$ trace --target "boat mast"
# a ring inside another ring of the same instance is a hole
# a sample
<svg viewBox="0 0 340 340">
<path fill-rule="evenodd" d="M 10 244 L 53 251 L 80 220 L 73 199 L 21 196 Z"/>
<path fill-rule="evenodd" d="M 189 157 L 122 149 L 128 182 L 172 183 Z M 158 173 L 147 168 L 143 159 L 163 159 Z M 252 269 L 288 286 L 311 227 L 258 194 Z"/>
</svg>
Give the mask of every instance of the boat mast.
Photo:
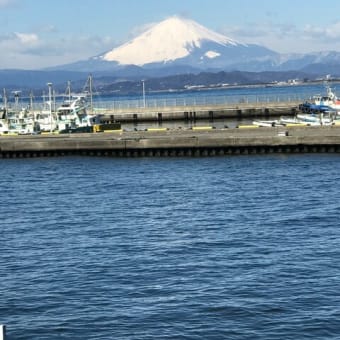
<svg viewBox="0 0 340 340">
<path fill-rule="evenodd" d="M 6 90 L 4 87 L 3 92 L 3 102 L 5 110 L 7 110 L 7 99 Z"/>
<path fill-rule="evenodd" d="M 68 81 L 67 84 L 67 89 L 68 99 L 70 103 L 71 101 L 71 81 Z"/>
<path fill-rule="evenodd" d="M 51 82 L 47 83 L 47 84 L 49 91 L 49 110 L 50 126 L 50 133 L 54 132 L 53 131 L 52 122 L 52 83 Z"/>
<path fill-rule="evenodd" d="M 30 94 L 30 110 L 33 110 L 33 99 L 34 95 L 33 97 L 33 91 L 31 91 Z"/>
<path fill-rule="evenodd" d="M 6 90 L 7 89 L 3 88 L 3 97 L 4 111 L 4 115 L 1 117 L 6 117 L 7 119 L 7 97 Z"/>
<path fill-rule="evenodd" d="M 20 92 L 22 91 L 13 91 L 15 100 L 15 110 L 17 114 L 19 111 L 19 100 Z"/>
<path fill-rule="evenodd" d="M 92 74 L 90 74 L 88 78 L 89 85 L 90 99 L 90 104 L 91 114 L 93 114 L 93 100 L 92 85 Z"/>
</svg>

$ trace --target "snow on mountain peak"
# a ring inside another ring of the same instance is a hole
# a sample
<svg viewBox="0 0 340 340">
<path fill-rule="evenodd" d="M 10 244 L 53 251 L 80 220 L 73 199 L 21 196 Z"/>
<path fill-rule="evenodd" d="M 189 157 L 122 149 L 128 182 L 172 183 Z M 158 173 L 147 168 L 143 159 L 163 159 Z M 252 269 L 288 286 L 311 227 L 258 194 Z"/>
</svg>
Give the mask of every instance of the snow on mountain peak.
<svg viewBox="0 0 340 340">
<path fill-rule="evenodd" d="M 220 53 L 213 51 L 209 51 L 205 53 L 205 56 L 208 58 L 212 59 L 217 57 L 221 55 Z"/>
<path fill-rule="evenodd" d="M 224 46 L 231 45 L 235 46 L 240 44 L 235 41 L 223 35 L 208 29 L 192 20 L 181 18 L 177 16 L 173 16 L 155 25 L 150 29 L 132 40 L 104 54 L 100 58 L 106 61 L 115 61 L 122 65 L 132 64 L 140 66 L 150 63 L 162 62 L 164 63 L 188 56 L 194 48 L 200 48 L 204 41 L 212 42 Z M 218 56 L 211 53 L 207 55 L 210 58 Z"/>
</svg>

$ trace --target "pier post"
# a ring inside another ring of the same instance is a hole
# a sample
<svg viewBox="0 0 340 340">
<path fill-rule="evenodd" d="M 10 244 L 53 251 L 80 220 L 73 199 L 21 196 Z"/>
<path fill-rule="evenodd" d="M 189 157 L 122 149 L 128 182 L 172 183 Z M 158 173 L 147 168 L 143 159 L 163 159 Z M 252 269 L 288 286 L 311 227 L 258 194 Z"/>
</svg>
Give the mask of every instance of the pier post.
<svg viewBox="0 0 340 340">
<path fill-rule="evenodd" d="M 4 325 L 0 325 L 0 340 L 6 340 L 6 326 Z"/>
</svg>

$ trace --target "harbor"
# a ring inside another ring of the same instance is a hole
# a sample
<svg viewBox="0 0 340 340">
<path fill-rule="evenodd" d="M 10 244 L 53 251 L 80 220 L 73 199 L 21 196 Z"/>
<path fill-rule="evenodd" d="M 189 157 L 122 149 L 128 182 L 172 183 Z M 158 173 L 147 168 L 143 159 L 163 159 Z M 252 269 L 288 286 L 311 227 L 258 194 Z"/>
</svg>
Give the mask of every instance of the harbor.
<svg viewBox="0 0 340 340">
<path fill-rule="evenodd" d="M 328 1 L 327 20 L 321 2 L 293 1 L 117 1 L 38 1 L 0 0 L 2 59 L 0 73 L 0 105 L 1 267 L 0 340 L 165 340 L 169 339 L 212 340 L 273 340 L 278 339 L 339 340 L 340 238 L 339 218 L 340 180 L 340 48 L 340 1 Z"/>
<path fill-rule="evenodd" d="M 292 100 L 291 91 L 286 91 L 289 95 L 289 99 L 265 100 L 259 96 L 243 98 L 234 96 L 234 102 L 225 96 L 185 97 L 186 105 L 181 105 L 179 97 L 173 96 L 161 105 L 159 99 L 150 98 L 147 102 L 144 92 L 142 103 L 132 99 L 117 107 L 111 100 L 105 108 L 98 105 L 88 93 L 72 94 L 69 82 L 65 99 L 57 105 L 49 82 L 49 97 L 44 102 L 44 109 L 39 111 L 31 103 L 22 109 L 19 103 L 19 92 L 14 92 L 15 102 L 14 107 L 8 105 L 5 91 L 3 97 L 5 99 L 0 129 L 0 158 L 46 157 L 76 155 L 121 157 L 216 156 L 244 154 L 330 152 L 340 152 L 340 119 L 336 95 L 327 87 L 327 96 L 311 97 L 310 101 Z M 275 88 L 272 93 L 283 91 Z"/>
<path fill-rule="evenodd" d="M 45 92 L 37 96 L 32 93 L 28 96 L 20 91 L 7 92 L 4 88 L 2 96 L 2 115 L 0 121 L 0 133 L 35 134 L 43 132 L 69 131 L 84 130 L 96 124 L 119 123 L 123 129 L 145 129 L 150 127 L 187 128 L 197 125 L 212 125 L 218 128 L 226 126 L 235 127 L 243 121 L 278 119 L 282 116 L 295 117 L 299 111 L 299 106 L 315 93 L 324 92 L 323 86 L 310 84 L 289 86 L 282 86 L 230 87 L 223 89 L 215 89 L 195 91 L 152 93 L 144 91 L 139 95 L 131 95 L 125 96 L 100 94 L 93 84 L 93 78 L 89 76 L 82 90 L 77 89 L 75 93 L 71 87 L 71 82 L 67 83 L 65 93 L 56 93 L 53 83 L 48 83 L 48 96 Z M 229 122 L 225 124 L 221 124 L 224 120 Z"/>
</svg>

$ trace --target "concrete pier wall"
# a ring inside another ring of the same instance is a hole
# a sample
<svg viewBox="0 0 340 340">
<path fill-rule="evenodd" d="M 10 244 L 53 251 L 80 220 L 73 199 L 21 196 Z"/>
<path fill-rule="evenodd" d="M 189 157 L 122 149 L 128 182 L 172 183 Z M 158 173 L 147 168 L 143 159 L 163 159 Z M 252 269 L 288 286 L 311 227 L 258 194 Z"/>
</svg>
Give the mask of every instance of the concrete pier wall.
<svg viewBox="0 0 340 340">
<path fill-rule="evenodd" d="M 137 108 L 119 109 L 112 111 L 100 111 L 103 115 L 102 119 L 109 121 L 118 121 L 123 123 L 132 122 L 155 121 L 163 121 L 180 120 L 185 121 L 208 120 L 227 118 L 238 118 L 236 119 L 287 115 L 295 115 L 298 107 L 299 103 L 295 102 L 284 102 L 282 103 L 256 103 L 224 106 L 220 105 L 203 105 L 191 107 L 188 106 L 178 107 Z"/>
<path fill-rule="evenodd" d="M 219 129 L 193 131 L 195 130 L 171 130 L 98 133 L 92 133 L 61 135 L 11 136 L 0 136 L 0 158 L 31 157 L 46 157 L 72 155 L 107 156 L 116 157 L 151 157 L 158 156 L 162 157 L 185 156 L 209 156 L 237 154 L 266 153 L 340 152 L 340 127 L 336 126 L 329 127 L 283 127 Z"/>
</svg>

